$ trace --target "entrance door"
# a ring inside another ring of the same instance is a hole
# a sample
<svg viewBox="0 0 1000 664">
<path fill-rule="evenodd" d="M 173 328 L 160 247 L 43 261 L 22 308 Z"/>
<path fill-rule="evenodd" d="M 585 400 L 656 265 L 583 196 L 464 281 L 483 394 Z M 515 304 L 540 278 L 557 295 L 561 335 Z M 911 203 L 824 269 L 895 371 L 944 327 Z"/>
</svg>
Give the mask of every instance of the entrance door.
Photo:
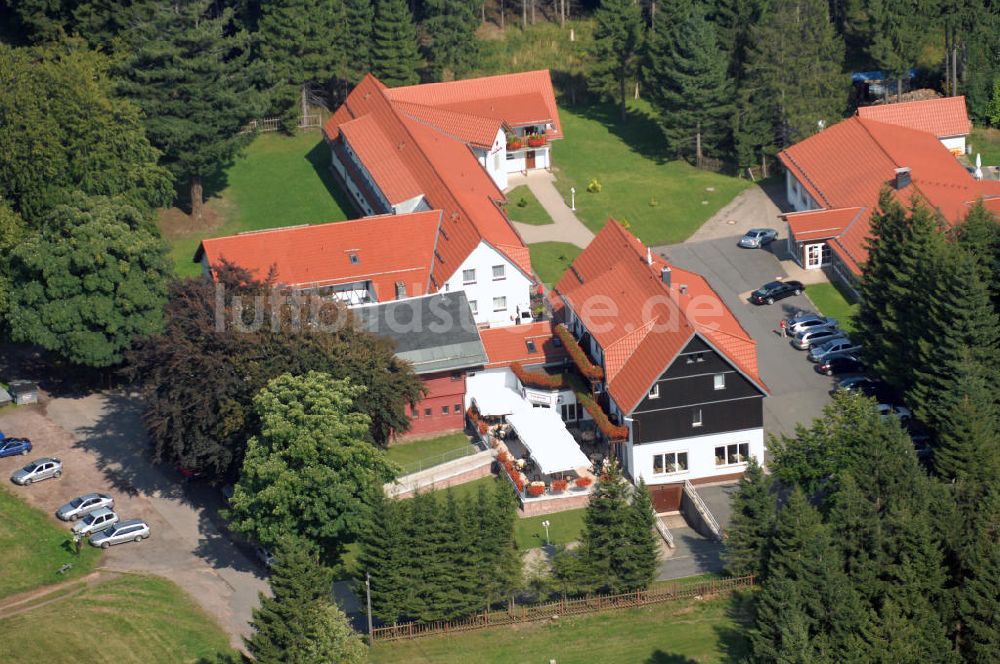
<svg viewBox="0 0 1000 664">
<path fill-rule="evenodd" d="M 526 170 L 530 170 L 535 168 L 535 159 L 536 155 L 534 150 L 530 150 L 525 152 L 525 158 Z"/>
<path fill-rule="evenodd" d="M 823 263 L 825 242 L 820 244 L 811 244 L 805 246 L 805 269 L 813 269 L 821 267 Z"/>
</svg>

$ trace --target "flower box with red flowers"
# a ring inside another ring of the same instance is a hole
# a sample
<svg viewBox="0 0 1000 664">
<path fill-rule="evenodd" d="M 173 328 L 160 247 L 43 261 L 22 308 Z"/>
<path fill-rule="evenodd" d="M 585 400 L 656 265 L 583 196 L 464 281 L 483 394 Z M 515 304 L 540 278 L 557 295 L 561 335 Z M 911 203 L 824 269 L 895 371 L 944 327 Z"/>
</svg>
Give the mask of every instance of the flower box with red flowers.
<svg viewBox="0 0 1000 664">
<path fill-rule="evenodd" d="M 568 481 L 564 479 L 560 480 L 552 480 L 550 487 L 552 493 L 560 493 L 566 490 L 568 486 Z"/>
<path fill-rule="evenodd" d="M 533 483 L 528 486 L 527 491 L 528 495 L 532 497 L 539 497 L 543 495 L 545 491 L 545 485 L 541 483 Z"/>
<path fill-rule="evenodd" d="M 538 135 L 532 135 L 527 137 L 526 142 L 528 147 L 533 148 L 538 148 L 542 147 L 546 144 L 546 140 L 544 136 Z"/>
<path fill-rule="evenodd" d="M 523 141 L 519 138 L 514 138 L 512 139 L 508 139 L 507 144 L 507 151 L 513 151 L 520 150 L 524 145 Z"/>
<path fill-rule="evenodd" d="M 579 488 L 585 488 L 591 485 L 593 481 L 591 477 L 580 477 L 575 480 L 575 485 Z"/>
</svg>

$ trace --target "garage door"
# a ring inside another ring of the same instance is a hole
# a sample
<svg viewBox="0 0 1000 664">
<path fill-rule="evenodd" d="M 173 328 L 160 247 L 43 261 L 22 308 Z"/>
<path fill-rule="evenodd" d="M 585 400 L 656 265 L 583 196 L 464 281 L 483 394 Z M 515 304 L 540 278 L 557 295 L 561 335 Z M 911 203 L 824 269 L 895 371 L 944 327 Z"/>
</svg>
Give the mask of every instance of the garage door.
<svg viewBox="0 0 1000 664">
<path fill-rule="evenodd" d="M 654 485 L 649 487 L 654 508 L 657 513 L 678 511 L 680 507 L 683 490 L 683 484 L 664 484 L 662 485 Z"/>
</svg>

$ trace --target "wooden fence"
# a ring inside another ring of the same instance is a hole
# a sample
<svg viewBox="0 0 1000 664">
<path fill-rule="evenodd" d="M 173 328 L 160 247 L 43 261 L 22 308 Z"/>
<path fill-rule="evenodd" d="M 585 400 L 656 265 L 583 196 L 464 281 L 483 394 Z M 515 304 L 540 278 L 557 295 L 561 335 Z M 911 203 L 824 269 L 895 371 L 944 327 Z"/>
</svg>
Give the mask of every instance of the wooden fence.
<svg viewBox="0 0 1000 664">
<path fill-rule="evenodd" d="M 275 132 L 282 129 L 281 118 L 263 118 L 249 121 L 240 132 L 243 133 L 249 133 L 255 131 L 259 133 Z M 309 114 L 311 115 L 300 116 L 299 120 L 298 129 L 304 129 L 317 128 L 321 127 L 325 118 L 321 115 Z"/>
<path fill-rule="evenodd" d="M 423 623 L 409 623 L 373 628 L 369 638 L 372 642 L 410 639 L 434 635 L 463 632 L 498 626 L 545 620 L 558 616 L 578 615 L 617 609 L 633 608 L 665 602 L 704 596 L 718 595 L 753 586 L 755 582 L 753 575 L 711 580 L 694 583 L 672 583 L 651 589 L 613 595 L 595 595 L 577 599 L 560 600 L 536 605 L 513 605 L 505 611 L 488 611 L 464 619 Z"/>
</svg>

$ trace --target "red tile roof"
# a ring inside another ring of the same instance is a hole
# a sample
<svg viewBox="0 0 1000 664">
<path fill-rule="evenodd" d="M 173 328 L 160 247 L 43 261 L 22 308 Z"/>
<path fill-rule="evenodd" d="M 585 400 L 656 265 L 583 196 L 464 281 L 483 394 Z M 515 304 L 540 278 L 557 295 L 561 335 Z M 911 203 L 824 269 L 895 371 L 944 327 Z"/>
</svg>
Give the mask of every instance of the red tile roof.
<svg viewBox="0 0 1000 664">
<path fill-rule="evenodd" d="M 833 238 L 840 234 L 843 230 L 847 226 L 861 214 L 865 212 L 866 208 L 855 207 L 851 208 L 824 209 L 780 215 L 788 222 L 790 230 L 796 241 L 812 240 Z"/>
<path fill-rule="evenodd" d="M 823 209 L 843 211 L 836 216 L 836 221 L 844 221 L 850 214 L 848 210 L 865 209 L 847 222 L 842 232 L 830 241 L 830 246 L 852 272 L 859 275 L 867 256 L 867 241 L 870 234 L 870 218 L 883 187 L 894 185 L 896 168 L 911 168 L 911 183 L 900 190 L 893 190 L 894 197 L 907 206 L 915 197 L 939 212 L 950 225 L 963 219 L 970 205 L 978 198 L 1000 196 L 1000 183 L 976 180 L 931 133 L 854 116 L 778 153 L 782 162 Z"/>
<path fill-rule="evenodd" d="M 964 96 L 924 100 L 862 107 L 858 109 L 858 116 L 862 118 L 905 127 L 926 132 L 940 138 L 968 135 L 971 129 Z"/>
<path fill-rule="evenodd" d="M 444 108 L 449 110 L 495 118 L 511 126 L 552 122 L 555 128 L 550 138 L 562 138 L 562 132 L 549 70 L 532 71 L 438 83 L 423 84 L 389 89 L 386 94 L 394 101 L 403 101 Z"/>
<path fill-rule="evenodd" d="M 506 367 L 518 362 L 527 365 L 547 364 L 561 361 L 569 356 L 564 347 L 555 345 L 556 339 L 551 320 L 528 324 L 499 327 L 481 330 L 480 334 L 489 362 L 484 368 Z M 536 351 L 531 352 L 528 347 L 528 341 L 532 341 Z"/>
<path fill-rule="evenodd" d="M 402 115 L 410 119 L 430 125 L 463 142 L 482 148 L 491 148 L 496 140 L 498 133 L 503 126 L 503 121 L 497 119 L 402 101 L 394 101 L 393 106 Z"/>
<path fill-rule="evenodd" d="M 498 205 L 504 197 L 464 140 L 439 127 L 426 123 L 427 115 L 414 115 L 412 105 L 397 109 L 388 96 L 388 89 L 369 73 L 351 92 L 344 103 L 324 125 L 324 132 L 330 142 L 339 139 L 344 127 L 357 118 L 368 117 L 387 138 L 399 161 L 414 178 L 430 206 L 443 212 L 442 232 L 437 249 L 438 257 L 432 270 L 432 288 L 439 288 L 460 266 L 481 241 L 485 241 L 507 257 L 528 276 L 532 271 L 527 247 Z"/>
<path fill-rule="evenodd" d="M 429 293 L 430 272 L 442 214 L 438 210 L 409 214 L 376 216 L 357 220 L 268 230 L 203 240 L 194 259 L 205 256 L 210 266 L 219 265 L 223 259 L 247 269 L 260 278 L 265 278 L 273 265 L 277 269 L 277 282 L 292 287 L 301 288 L 332 285 L 371 280 L 379 301 L 395 300 L 395 284 L 402 280 L 409 296 Z M 351 254 L 357 257 L 357 263 L 351 263 Z"/>
<path fill-rule="evenodd" d="M 609 392 L 620 408 L 629 413 L 639 402 L 657 378 L 696 334 L 712 345 L 763 390 L 767 389 L 759 377 L 755 343 L 704 278 L 697 274 L 672 266 L 672 287 L 667 287 L 661 277 L 661 270 L 669 265 L 663 259 L 648 252 L 646 247 L 612 218 L 573 263 L 556 286 L 556 291 L 581 319 L 604 353 L 604 365 Z M 680 284 L 686 285 L 686 293 L 681 293 Z"/>
<path fill-rule="evenodd" d="M 350 146 L 358 156 L 389 201 L 392 206 L 414 198 L 422 193 L 422 189 L 397 152 L 372 115 L 365 115 L 344 123 L 338 128 Z"/>
</svg>

